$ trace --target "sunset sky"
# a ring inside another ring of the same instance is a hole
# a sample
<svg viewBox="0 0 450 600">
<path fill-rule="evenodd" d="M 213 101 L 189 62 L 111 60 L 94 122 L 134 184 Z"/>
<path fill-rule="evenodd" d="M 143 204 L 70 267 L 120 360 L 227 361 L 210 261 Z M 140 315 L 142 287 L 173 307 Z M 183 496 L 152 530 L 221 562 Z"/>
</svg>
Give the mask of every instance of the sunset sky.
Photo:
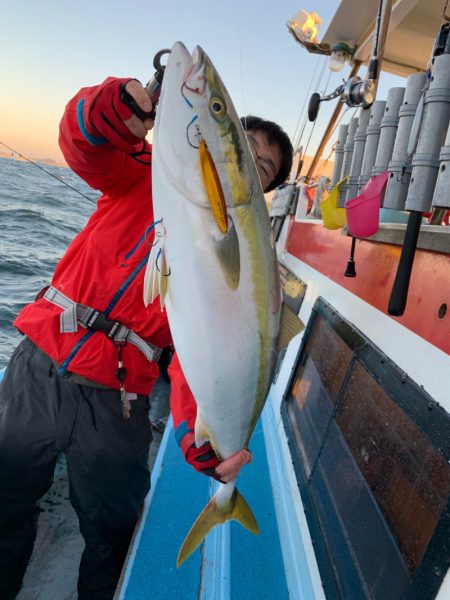
<svg viewBox="0 0 450 600">
<path fill-rule="evenodd" d="M 292 138 L 312 79 L 316 80 L 324 59 L 309 54 L 296 43 L 286 28 L 286 20 L 302 8 L 317 11 L 324 20 L 319 40 L 338 4 L 338 0 L 283 0 L 232 0 L 216 3 L 205 0 L 177 0 L 120 2 L 116 0 L 19 0 L 9 1 L 1 0 L 0 38 L 1 50 L 0 140 L 26 156 L 40 158 L 62 159 L 57 143 L 58 123 L 67 102 L 80 87 L 99 83 L 109 75 L 136 77 L 145 83 L 154 73 L 152 62 L 155 53 L 180 39 L 191 51 L 196 44 L 201 45 L 216 65 L 240 114 L 255 114 L 277 121 Z M 321 111 L 311 144 L 319 138 L 334 102 L 329 102 Z M 348 69 L 330 79 L 327 91 L 333 90 L 347 73 Z M 390 77 L 385 84 L 380 86 L 379 97 L 384 97 L 394 78 Z M 329 72 L 327 68 L 318 89 L 322 92 Z M 305 142 L 309 134 L 309 124 L 305 131 Z M 0 152 L 7 151 L 0 145 Z"/>
</svg>

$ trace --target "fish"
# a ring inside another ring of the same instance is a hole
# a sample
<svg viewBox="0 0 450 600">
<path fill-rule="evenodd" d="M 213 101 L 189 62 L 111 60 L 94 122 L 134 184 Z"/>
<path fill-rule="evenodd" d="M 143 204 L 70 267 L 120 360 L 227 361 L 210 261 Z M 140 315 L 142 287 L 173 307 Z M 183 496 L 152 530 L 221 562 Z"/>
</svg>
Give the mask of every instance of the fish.
<svg viewBox="0 0 450 600">
<path fill-rule="evenodd" d="M 182 42 L 176 42 L 171 49 L 166 67 L 154 126 L 152 154 L 152 184 L 155 226 L 155 236 L 144 277 L 144 301 L 147 305 L 160 298 L 161 308 L 166 310 L 174 345 L 184 374 L 197 403 L 198 410 L 195 426 L 195 442 L 198 447 L 208 440 L 221 461 L 247 447 L 265 402 L 277 358 L 282 300 L 278 260 L 264 195 L 247 138 L 227 90 L 211 60 L 201 46 L 196 46 L 191 55 Z M 194 523 L 181 548 L 177 561 L 178 567 L 191 555 L 214 526 L 234 518 L 253 533 L 259 533 L 256 518 L 233 481 L 222 484 Z"/>
</svg>

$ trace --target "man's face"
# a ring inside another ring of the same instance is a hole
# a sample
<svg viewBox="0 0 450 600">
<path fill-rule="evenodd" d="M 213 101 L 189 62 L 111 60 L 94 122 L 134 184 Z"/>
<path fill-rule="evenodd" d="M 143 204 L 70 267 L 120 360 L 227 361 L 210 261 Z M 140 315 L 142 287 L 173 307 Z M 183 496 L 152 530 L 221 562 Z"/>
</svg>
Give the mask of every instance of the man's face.
<svg viewBox="0 0 450 600">
<path fill-rule="evenodd" d="M 258 130 L 249 130 L 246 133 L 253 155 L 263 190 L 265 191 L 275 178 L 280 170 L 282 162 L 282 156 L 280 148 L 277 143 L 273 144 L 269 144 L 265 132 Z"/>
</svg>

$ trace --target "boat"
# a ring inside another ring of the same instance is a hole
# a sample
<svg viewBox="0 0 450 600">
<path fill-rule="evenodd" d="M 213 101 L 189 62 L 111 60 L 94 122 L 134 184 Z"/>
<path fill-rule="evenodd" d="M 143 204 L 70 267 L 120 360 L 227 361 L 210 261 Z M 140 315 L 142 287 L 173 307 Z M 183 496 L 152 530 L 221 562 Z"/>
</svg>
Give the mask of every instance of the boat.
<svg viewBox="0 0 450 600">
<path fill-rule="evenodd" d="M 314 94 L 308 107 L 313 118 L 322 103 L 335 101 L 336 107 L 307 171 L 302 173 L 302 155 L 298 152 L 290 180 L 272 197 L 271 218 L 278 251 L 285 304 L 307 324 L 304 332 L 294 338 L 280 357 L 263 414 L 250 444 L 255 459 L 239 480 L 239 488 L 250 503 L 261 528 L 257 537 L 232 522 L 213 530 L 202 545 L 179 570 L 175 566 L 178 550 L 191 524 L 217 485 L 196 474 L 180 460 L 170 419 L 152 473 L 152 486 L 115 598 L 122 600 L 161 598 L 314 600 L 319 599 L 450 599 L 450 313 L 450 228 L 446 225 L 450 206 L 449 157 L 449 90 L 443 83 L 450 28 L 446 2 L 431 0 L 342 0 L 319 43 L 306 16 L 314 21 L 313 5 L 303 19 L 291 19 L 288 27 L 306 51 L 325 55 L 350 67 L 350 77 L 328 98 Z M 322 154 L 337 127 L 340 112 L 346 102 L 359 110 L 350 122 L 340 125 L 334 140 L 334 169 L 331 181 L 322 179 L 318 168 Z M 376 97 L 378 80 L 387 72 L 403 77 L 403 83 L 384 99 Z M 423 143 L 432 135 L 434 155 L 424 157 Z M 428 187 L 412 198 L 413 184 L 420 187 L 425 179 Z M 367 64 L 367 76 L 361 79 L 356 72 Z M 413 154 L 404 151 L 416 134 Z M 373 222 L 363 211 L 371 207 Z"/>
<path fill-rule="evenodd" d="M 441 55 L 446 61 L 450 19 L 444 0 L 342 0 L 319 43 L 314 5 L 289 20 L 289 31 L 303 47 L 292 50 L 324 55 L 350 69 L 346 82 L 327 98 L 314 93 L 309 106 L 311 117 L 328 101 L 336 105 L 309 166 L 299 149 L 289 181 L 271 198 L 271 220 L 279 258 L 285 305 L 307 325 L 304 332 L 294 338 L 279 358 L 267 402 L 250 444 L 254 459 L 239 478 L 239 488 L 253 510 L 261 531 L 257 537 L 233 522 L 213 529 L 200 548 L 178 569 L 176 556 L 189 528 L 218 485 L 193 471 L 182 459 L 169 417 L 151 473 L 152 483 L 115 595 L 116 600 L 172 599 L 227 600 L 320 600 L 387 599 L 448 600 L 450 593 L 450 231 L 448 226 L 450 138 L 445 140 L 450 113 L 441 106 L 440 140 L 437 158 L 417 151 L 399 158 L 395 153 L 410 144 L 415 123 L 417 148 L 435 123 L 428 106 L 449 103 L 450 91 L 431 85 Z M 377 98 L 377 81 L 387 72 L 403 77 L 403 83 L 385 98 Z M 428 180 L 427 205 L 408 196 L 415 173 Z M 324 177 L 320 167 L 324 149 L 334 147 L 334 166 L 331 178 Z M 372 217 L 368 230 L 366 215 L 352 223 L 348 215 L 369 204 Z M 339 122 L 345 103 L 352 103 L 356 113 L 347 123 Z M 365 79 L 357 75 L 363 66 L 369 67 Z M 428 167 L 434 172 L 431 177 L 420 170 Z"/>
</svg>

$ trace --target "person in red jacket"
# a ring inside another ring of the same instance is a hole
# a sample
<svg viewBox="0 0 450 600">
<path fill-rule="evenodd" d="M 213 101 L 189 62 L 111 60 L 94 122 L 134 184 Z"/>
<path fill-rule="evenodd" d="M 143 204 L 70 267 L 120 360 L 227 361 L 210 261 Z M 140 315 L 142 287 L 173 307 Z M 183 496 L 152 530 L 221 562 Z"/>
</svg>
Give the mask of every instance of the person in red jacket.
<svg viewBox="0 0 450 600">
<path fill-rule="evenodd" d="M 159 300 L 145 308 L 143 301 L 143 277 L 153 237 L 153 212 L 151 190 L 151 147 L 144 138 L 153 125 L 152 119 L 140 120 L 123 101 L 124 89 L 146 113 L 152 110 L 151 100 L 138 80 L 110 78 L 98 86 L 83 88 L 68 104 L 60 125 L 60 146 L 69 166 L 92 187 L 101 191 L 97 208 L 82 231 L 75 237 L 57 266 L 50 285 L 16 317 L 15 326 L 26 336 L 14 351 L 0 387 L 0 599 L 9 600 L 16 597 L 34 544 L 39 510 L 36 503 L 51 486 L 58 453 L 65 452 L 70 482 L 70 499 L 78 515 L 85 546 L 79 567 L 78 598 L 112 599 L 145 495 L 149 489 L 148 453 L 150 445 L 149 394 L 159 374 L 158 361 L 162 349 L 172 343 L 166 314 L 160 310 Z M 197 406 L 175 356 L 170 367 L 172 386 L 171 404 L 177 437 L 187 461 L 203 473 L 226 481 L 237 473 L 241 464 L 219 464 L 210 444 L 197 449 L 192 438 Z M 276 124 L 251 116 L 244 122 L 264 190 L 273 189 L 285 180 L 291 167 L 292 147 L 287 136 Z"/>
</svg>

